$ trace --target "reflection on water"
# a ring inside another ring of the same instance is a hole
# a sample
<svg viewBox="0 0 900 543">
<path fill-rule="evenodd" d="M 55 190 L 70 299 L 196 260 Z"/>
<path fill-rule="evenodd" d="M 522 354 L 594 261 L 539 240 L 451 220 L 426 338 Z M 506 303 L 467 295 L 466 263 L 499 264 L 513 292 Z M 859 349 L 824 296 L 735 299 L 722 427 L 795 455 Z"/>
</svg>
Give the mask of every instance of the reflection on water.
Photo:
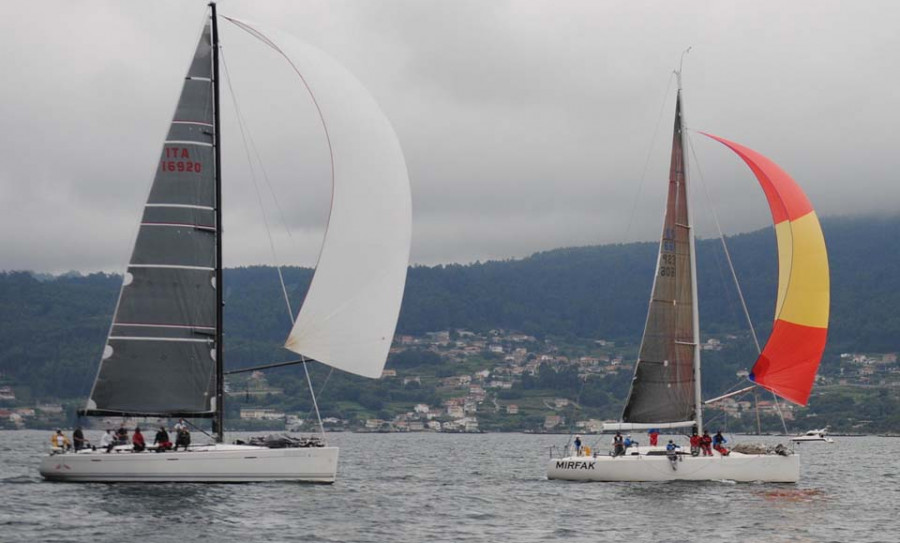
<svg viewBox="0 0 900 543">
<path fill-rule="evenodd" d="M 786 502 L 810 502 L 818 500 L 825 499 L 826 495 L 825 491 L 818 489 L 795 489 L 778 489 L 761 491 L 760 493 L 766 500 Z"/>
<path fill-rule="evenodd" d="M 897 520 L 893 505 L 900 502 L 895 465 L 885 461 L 900 454 L 900 438 L 837 438 L 837 444 L 802 448 L 802 482 L 796 485 L 735 484 L 731 482 L 591 483 L 547 481 L 544 474 L 549 446 L 565 444 L 566 436 L 507 434 L 459 435 L 421 434 L 330 434 L 329 440 L 342 448 L 338 479 L 334 485 L 308 485 L 289 483 L 243 484 L 75 484 L 42 482 L 36 470 L 47 438 L 44 432 L 0 432 L 0 541 L 64 541 L 119 542 L 138 536 L 157 542 L 188 542 L 192 540 L 417 542 L 468 541 L 489 542 L 572 541 L 673 541 L 730 540 L 749 542 L 896 541 Z"/>
<path fill-rule="evenodd" d="M 97 487 L 92 494 L 92 505 L 98 510 L 114 516 L 133 513 L 138 511 L 149 519 L 169 519 L 173 522 L 181 522 L 180 518 L 186 510 L 195 511 L 202 511 L 219 506 L 230 498 L 225 485 L 164 483 L 162 484 L 120 483 L 116 484 L 108 484 L 86 485 Z"/>
</svg>

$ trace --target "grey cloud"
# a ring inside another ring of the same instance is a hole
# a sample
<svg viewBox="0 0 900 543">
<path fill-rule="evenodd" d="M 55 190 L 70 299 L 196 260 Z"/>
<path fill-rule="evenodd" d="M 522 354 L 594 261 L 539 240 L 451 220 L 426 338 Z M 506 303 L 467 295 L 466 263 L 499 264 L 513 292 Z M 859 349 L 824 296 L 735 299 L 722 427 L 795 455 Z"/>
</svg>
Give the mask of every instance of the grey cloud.
<svg viewBox="0 0 900 543">
<path fill-rule="evenodd" d="M 821 215 L 896 211 L 900 198 L 895 128 L 900 118 L 896 105 L 900 43 L 896 29 L 900 6 L 893 2 L 734 2 L 368 1 L 250 2 L 228 0 L 219 4 L 223 13 L 284 28 L 337 58 L 369 88 L 393 123 L 407 157 L 414 197 L 413 261 L 427 264 L 515 257 L 560 246 L 653 239 L 659 235 L 673 108 L 671 73 L 684 47 L 694 46 L 683 67 L 688 126 L 739 141 L 773 158 L 799 181 Z M 180 85 L 203 18 L 205 3 L 159 2 L 148 4 L 101 2 L 6 2 L 0 22 L 0 115 L 3 128 L 0 150 L 0 269 L 117 269 L 124 263 Z M 224 50 L 241 108 L 266 167 L 274 197 L 257 169 L 257 179 L 283 262 L 311 265 L 318 254 L 330 193 L 325 146 L 308 101 L 261 48 L 245 52 L 246 36 L 224 24 Z M 694 164 L 698 232 L 711 236 L 716 228 L 707 209 L 707 192 L 728 234 L 766 226 L 770 220 L 761 191 L 740 160 L 696 133 L 691 136 L 700 164 Z M 231 104 L 225 95 L 226 265 L 269 262 L 268 243 Z M 281 213 L 293 234 L 284 234 Z"/>
</svg>

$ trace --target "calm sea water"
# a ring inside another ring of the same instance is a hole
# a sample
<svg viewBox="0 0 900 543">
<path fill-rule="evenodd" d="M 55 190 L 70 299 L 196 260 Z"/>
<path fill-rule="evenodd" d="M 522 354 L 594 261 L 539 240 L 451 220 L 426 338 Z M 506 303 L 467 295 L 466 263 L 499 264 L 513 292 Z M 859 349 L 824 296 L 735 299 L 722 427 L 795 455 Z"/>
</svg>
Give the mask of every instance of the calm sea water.
<svg viewBox="0 0 900 543">
<path fill-rule="evenodd" d="M 687 541 L 784 542 L 900 542 L 900 439 L 879 437 L 835 438 L 836 444 L 802 444 L 802 482 L 796 485 L 735 484 L 726 482 L 692 483 L 574 483 L 545 480 L 545 465 L 551 445 L 565 445 L 566 436 L 507 434 L 329 434 L 329 442 L 342 448 L 337 483 L 325 486 L 288 483 L 256 484 L 75 484 L 42 482 L 37 468 L 50 432 L 30 431 L 0 431 L 0 541 L 95 542 L 151 541 L 155 543 L 205 541 L 402 542 Z"/>
</svg>

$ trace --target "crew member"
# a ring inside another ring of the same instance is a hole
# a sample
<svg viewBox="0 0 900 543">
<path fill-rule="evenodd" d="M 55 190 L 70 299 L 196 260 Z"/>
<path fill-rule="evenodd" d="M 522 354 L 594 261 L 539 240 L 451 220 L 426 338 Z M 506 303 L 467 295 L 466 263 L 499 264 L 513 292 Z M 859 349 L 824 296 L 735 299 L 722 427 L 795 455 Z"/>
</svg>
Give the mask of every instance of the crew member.
<svg viewBox="0 0 900 543">
<path fill-rule="evenodd" d="M 703 456 L 712 456 L 711 447 L 712 440 L 708 433 L 708 431 L 704 431 L 703 435 L 700 439 L 700 445 L 702 452 Z"/>
<path fill-rule="evenodd" d="M 105 448 L 107 453 L 112 451 L 116 445 L 117 441 L 115 435 L 113 434 L 113 430 L 109 429 L 103 435 L 100 442 L 100 447 Z"/>
<path fill-rule="evenodd" d="M 713 437 L 712 441 L 714 449 L 724 456 L 728 455 L 729 451 L 724 445 L 727 441 L 719 430 L 716 435 Z"/>
<path fill-rule="evenodd" d="M 624 443 L 623 438 L 620 432 L 616 432 L 613 440 L 614 452 L 613 456 L 617 456 L 624 455 L 625 451 Z"/>
<path fill-rule="evenodd" d="M 154 444 L 157 452 L 163 452 L 172 448 L 172 444 L 169 437 L 168 433 L 164 426 L 160 426 L 155 436 L 154 440 Z"/>
<path fill-rule="evenodd" d="M 61 429 L 57 429 L 55 434 L 51 435 L 51 443 L 53 447 L 58 448 L 64 450 L 68 450 L 71 448 L 71 444 L 69 440 L 63 433 Z"/>
<path fill-rule="evenodd" d="M 690 450 L 691 456 L 699 456 L 700 452 L 701 441 L 701 437 L 698 435 L 696 429 L 690 437 Z"/>
<path fill-rule="evenodd" d="M 117 441 L 117 445 L 127 445 L 129 440 L 128 439 L 128 432 L 123 423 L 117 431 L 115 436 Z"/>
<path fill-rule="evenodd" d="M 136 427 L 132 439 L 133 452 L 141 452 L 145 450 L 146 446 L 144 438 L 141 432 L 140 427 Z"/>
<path fill-rule="evenodd" d="M 674 443 L 673 440 L 669 440 L 668 444 L 666 446 L 666 454 L 671 466 L 673 470 L 677 470 L 677 466 L 678 458 L 677 449 L 681 447 Z"/>
<path fill-rule="evenodd" d="M 77 452 L 78 451 L 89 447 L 89 442 L 85 439 L 82 428 L 78 426 L 73 433 L 74 450 Z"/>
<path fill-rule="evenodd" d="M 177 430 L 176 440 L 174 450 L 177 451 L 179 446 L 183 446 L 184 450 L 187 451 L 189 447 L 191 441 L 191 437 L 187 425 L 182 425 L 180 430 Z"/>
</svg>

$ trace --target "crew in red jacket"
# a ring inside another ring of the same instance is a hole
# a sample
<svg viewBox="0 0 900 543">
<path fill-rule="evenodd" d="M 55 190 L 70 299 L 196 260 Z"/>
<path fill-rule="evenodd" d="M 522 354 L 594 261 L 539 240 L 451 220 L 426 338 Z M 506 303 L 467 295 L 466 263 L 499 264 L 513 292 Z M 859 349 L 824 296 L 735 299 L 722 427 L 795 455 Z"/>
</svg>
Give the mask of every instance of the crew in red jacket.
<svg viewBox="0 0 900 543">
<path fill-rule="evenodd" d="M 712 442 L 712 438 L 709 436 L 708 431 L 704 431 L 703 435 L 700 439 L 700 445 L 702 450 L 703 456 L 712 456 L 711 446 Z"/>
<path fill-rule="evenodd" d="M 691 455 L 695 457 L 699 456 L 700 452 L 701 442 L 701 438 L 695 430 L 690 438 L 690 449 Z"/>
<path fill-rule="evenodd" d="M 139 427 L 136 427 L 134 431 L 132 439 L 133 451 L 136 452 L 140 452 L 145 450 L 146 446 L 144 438 Z"/>
</svg>

